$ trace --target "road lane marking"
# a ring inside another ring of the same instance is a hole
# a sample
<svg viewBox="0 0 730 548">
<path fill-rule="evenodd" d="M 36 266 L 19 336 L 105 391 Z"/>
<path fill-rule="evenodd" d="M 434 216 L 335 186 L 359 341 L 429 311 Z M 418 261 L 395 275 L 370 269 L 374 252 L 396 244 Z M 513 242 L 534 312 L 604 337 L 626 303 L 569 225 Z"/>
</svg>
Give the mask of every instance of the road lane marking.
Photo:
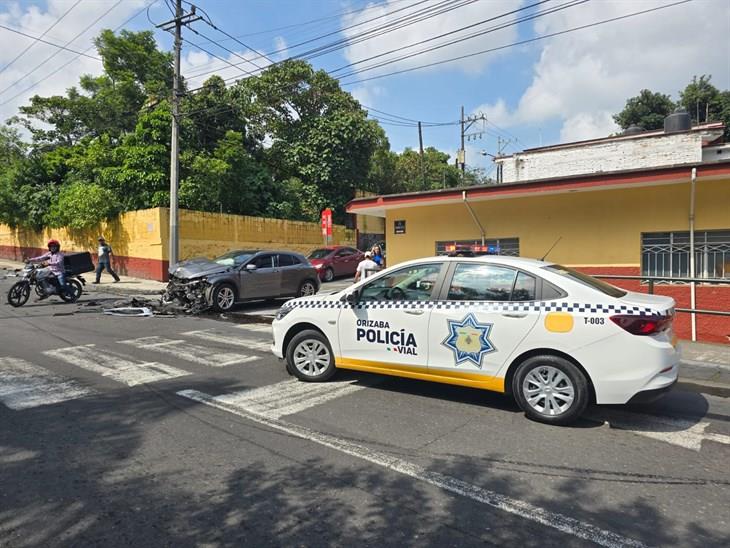
<svg viewBox="0 0 730 548">
<path fill-rule="evenodd" d="M 152 336 L 129 340 L 117 341 L 121 344 L 129 345 L 139 349 L 155 351 L 171 355 L 180 359 L 212 367 L 224 367 L 259 360 L 258 356 L 236 353 L 217 353 L 204 346 L 197 345 L 181 340 L 170 339 L 157 336 Z"/>
<path fill-rule="evenodd" d="M 271 323 L 247 323 L 245 324 L 239 324 L 235 325 L 236 328 L 244 330 L 257 332 L 272 333 L 273 329 Z"/>
<path fill-rule="evenodd" d="M 603 423 L 607 423 L 613 428 L 628 431 L 641 436 L 665 442 L 677 446 L 696 451 L 701 451 L 703 440 L 708 440 L 723 444 L 730 445 L 730 436 L 721 434 L 704 432 L 710 423 L 697 420 L 664 416 L 656 416 L 617 410 L 607 410 L 590 418 Z"/>
<path fill-rule="evenodd" d="M 271 385 L 258 388 L 248 389 L 224 395 L 218 397 L 219 401 L 241 408 L 253 413 L 275 419 L 288 415 L 300 412 L 310 408 L 344 396 L 349 395 L 369 387 L 369 385 L 357 384 L 352 381 L 345 381 L 322 383 L 309 383 L 291 379 Z"/>
<path fill-rule="evenodd" d="M 58 403 L 94 394 L 95 391 L 82 385 L 71 379 L 57 375 L 46 369 L 21 359 L 3 356 L 0 360 L 0 399 L 9 409 L 19 410 Z"/>
<path fill-rule="evenodd" d="M 327 434 L 253 412 L 246 408 L 226 401 L 222 396 L 214 397 L 193 389 L 176 392 L 180 396 L 222 410 L 227 411 L 249 420 L 279 431 L 326 447 L 427 483 L 450 492 L 558 530 L 570 535 L 593 542 L 599 545 L 613 548 L 626 547 L 645 547 L 644 543 L 595 526 L 562 514 L 551 512 L 528 502 L 519 500 L 466 482 L 455 477 L 436 472 L 393 455 L 385 453 Z"/>
<path fill-rule="evenodd" d="M 64 348 L 43 352 L 43 354 L 66 362 L 72 365 L 88 370 L 129 386 L 144 384 L 190 375 L 192 373 L 170 366 L 155 362 L 146 362 L 135 360 L 127 356 L 111 352 L 105 349 L 97 349 L 94 344 Z"/>
<path fill-rule="evenodd" d="M 272 341 L 267 342 L 250 338 L 242 337 L 222 333 L 213 329 L 205 330 L 193 331 L 182 333 L 185 336 L 189 336 L 205 340 L 211 342 L 234 346 L 239 346 L 245 348 L 262 352 L 270 353 Z"/>
</svg>

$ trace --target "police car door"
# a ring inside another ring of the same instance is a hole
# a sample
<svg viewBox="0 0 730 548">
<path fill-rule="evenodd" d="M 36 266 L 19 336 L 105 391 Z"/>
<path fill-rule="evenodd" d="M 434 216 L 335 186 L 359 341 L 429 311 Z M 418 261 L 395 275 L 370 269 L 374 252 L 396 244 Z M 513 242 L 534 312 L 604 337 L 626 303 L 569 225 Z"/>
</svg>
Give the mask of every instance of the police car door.
<svg viewBox="0 0 730 548">
<path fill-rule="evenodd" d="M 440 300 L 433 309 L 429 331 L 429 367 L 444 377 L 455 377 L 469 382 L 473 380 L 476 386 L 503 391 L 503 380 L 495 377 L 502 366 L 534 327 L 539 317 L 539 307 L 535 304 L 537 280 L 525 272 L 501 265 L 474 262 L 452 263 Z"/>
<path fill-rule="evenodd" d="M 442 284 L 446 268 L 443 263 L 436 261 L 406 267 L 378 276 L 360 288 L 358 302 L 343 308 L 340 313 L 338 330 L 340 346 L 339 358 L 335 361 L 341 366 L 362 369 L 402 371 L 404 367 L 427 368 L 428 352 L 428 325 L 433 299 Z"/>
</svg>

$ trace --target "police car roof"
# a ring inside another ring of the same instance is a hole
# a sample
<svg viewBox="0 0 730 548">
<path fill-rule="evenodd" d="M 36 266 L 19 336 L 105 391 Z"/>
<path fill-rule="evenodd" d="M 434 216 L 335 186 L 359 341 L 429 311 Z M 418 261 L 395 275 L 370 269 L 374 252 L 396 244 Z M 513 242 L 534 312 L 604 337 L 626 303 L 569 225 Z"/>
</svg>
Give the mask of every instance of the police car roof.
<svg viewBox="0 0 730 548">
<path fill-rule="evenodd" d="M 456 256 L 452 257 L 443 255 L 409 261 L 407 263 L 418 263 L 426 261 L 463 262 L 488 263 L 492 263 L 510 265 L 517 267 L 523 266 L 524 267 L 540 268 L 556 263 L 523 257 L 516 257 L 496 255 L 485 255 L 470 257 Z"/>
</svg>

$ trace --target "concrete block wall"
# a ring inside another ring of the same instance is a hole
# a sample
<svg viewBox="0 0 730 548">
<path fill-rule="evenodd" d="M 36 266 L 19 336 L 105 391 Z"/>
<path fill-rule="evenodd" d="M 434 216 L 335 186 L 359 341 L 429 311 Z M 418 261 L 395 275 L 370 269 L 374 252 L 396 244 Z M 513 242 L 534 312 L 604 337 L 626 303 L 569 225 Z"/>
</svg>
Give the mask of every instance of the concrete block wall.
<svg viewBox="0 0 730 548">
<path fill-rule="evenodd" d="M 603 172 L 611 172 L 696 163 L 702 162 L 702 135 L 696 132 L 634 138 L 588 144 L 573 147 L 569 146 L 518 153 L 498 161 L 503 164 L 503 183 L 510 183 L 551 178 L 593 174 Z"/>
</svg>

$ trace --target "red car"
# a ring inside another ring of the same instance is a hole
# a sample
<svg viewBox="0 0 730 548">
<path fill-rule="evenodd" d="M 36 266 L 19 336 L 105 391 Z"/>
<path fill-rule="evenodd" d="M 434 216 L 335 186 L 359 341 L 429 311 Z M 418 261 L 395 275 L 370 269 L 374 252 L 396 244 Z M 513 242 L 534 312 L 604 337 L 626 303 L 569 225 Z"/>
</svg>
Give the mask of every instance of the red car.
<svg viewBox="0 0 730 548">
<path fill-rule="evenodd" d="M 330 246 L 316 249 L 309 254 L 308 259 L 313 266 L 317 269 L 320 279 L 326 282 L 332 281 L 335 277 L 342 276 L 353 276 L 359 263 L 364 259 L 364 253 L 353 248 L 345 246 Z"/>
</svg>

